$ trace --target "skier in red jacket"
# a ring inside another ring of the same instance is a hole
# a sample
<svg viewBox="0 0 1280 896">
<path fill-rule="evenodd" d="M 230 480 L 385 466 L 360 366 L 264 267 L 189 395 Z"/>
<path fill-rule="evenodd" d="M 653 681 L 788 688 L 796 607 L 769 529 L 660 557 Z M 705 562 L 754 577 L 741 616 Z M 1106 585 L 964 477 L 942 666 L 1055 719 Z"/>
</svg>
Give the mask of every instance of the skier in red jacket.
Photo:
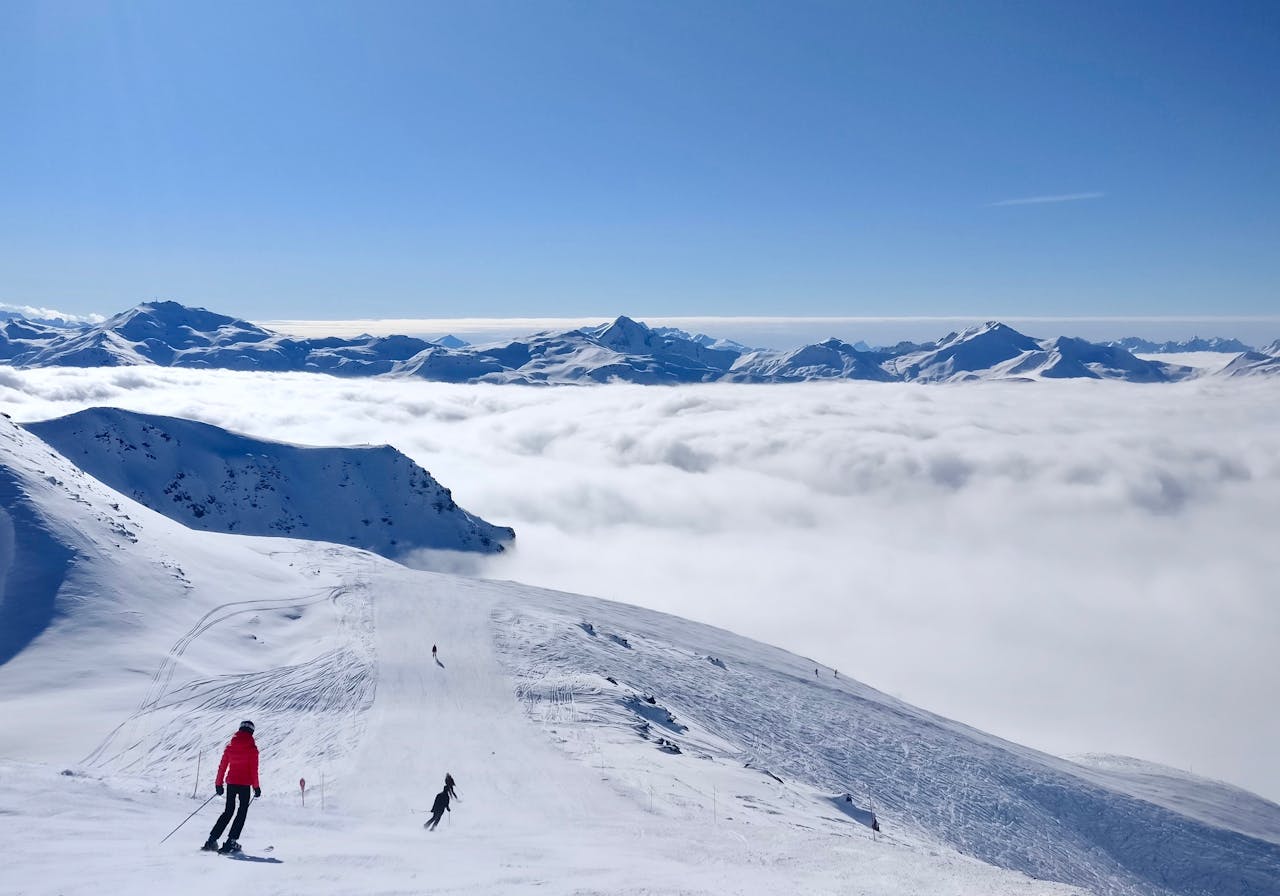
<svg viewBox="0 0 1280 896">
<path fill-rule="evenodd" d="M 238 840 L 246 819 L 251 788 L 255 799 L 261 796 L 258 767 L 258 750 L 253 735 L 255 723 L 246 720 L 242 722 L 224 750 L 217 774 L 215 786 L 216 795 L 224 795 L 224 780 L 226 787 L 226 807 L 212 829 L 208 839 L 203 846 L 202 850 L 216 850 L 221 853 L 235 853 L 241 850 Z M 234 816 L 227 840 L 219 848 L 217 840 Z M 240 804 L 237 812 L 236 805 L 238 799 Z"/>
</svg>

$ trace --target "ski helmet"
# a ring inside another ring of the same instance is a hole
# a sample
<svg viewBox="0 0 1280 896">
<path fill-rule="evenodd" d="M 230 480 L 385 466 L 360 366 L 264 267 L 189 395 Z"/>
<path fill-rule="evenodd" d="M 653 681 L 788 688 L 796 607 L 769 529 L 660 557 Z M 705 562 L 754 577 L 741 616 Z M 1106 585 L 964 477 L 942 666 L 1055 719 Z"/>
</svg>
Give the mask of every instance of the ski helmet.
<svg viewBox="0 0 1280 896">
<path fill-rule="evenodd" d="M 241 722 L 238 730 L 246 731 L 252 734 L 255 729 L 254 722 L 247 720 Z"/>
</svg>

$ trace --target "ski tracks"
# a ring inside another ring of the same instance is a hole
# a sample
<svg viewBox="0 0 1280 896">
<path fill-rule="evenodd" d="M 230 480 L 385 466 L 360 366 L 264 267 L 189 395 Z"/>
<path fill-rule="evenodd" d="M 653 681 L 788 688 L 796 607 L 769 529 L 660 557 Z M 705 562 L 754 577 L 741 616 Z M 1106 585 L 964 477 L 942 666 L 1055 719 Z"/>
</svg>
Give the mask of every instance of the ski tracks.
<svg viewBox="0 0 1280 896">
<path fill-rule="evenodd" d="M 182 728 L 198 714 L 256 707 L 278 713 L 287 711 L 306 712 L 321 708 L 349 715 L 372 700 L 372 682 L 368 661 L 360 656 L 363 651 L 339 647 L 325 652 L 311 660 L 285 667 L 195 680 L 173 689 L 173 679 L 188 649 L 208 632 L 235 618 L 251 614 L 305 607 L 325 602 L 336 603 L 356 589 L 344 584 L 307 596 L 225 602 L 209 610 L 176 640 L 154 673 L 137 708 L 124 719 L 82 760 L 83 766 L 114 767 L 123 772 L 150 763 L 147 756 L 174 742 L 174 727 Z M 158 712 L 181 709 L 176 718 L 154 719 Z M 190 730 L 180 741 L 190 740 Z M 151 740 L 151 749 L 141 748 Z"/>
</svg>

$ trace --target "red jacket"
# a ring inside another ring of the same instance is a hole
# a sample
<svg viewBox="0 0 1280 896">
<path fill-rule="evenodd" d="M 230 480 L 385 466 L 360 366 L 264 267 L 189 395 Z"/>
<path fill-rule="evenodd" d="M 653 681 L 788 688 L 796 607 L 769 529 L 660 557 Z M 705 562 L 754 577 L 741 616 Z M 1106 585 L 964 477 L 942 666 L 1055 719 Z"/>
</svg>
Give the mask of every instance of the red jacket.
<svg viewBox="0 0 1280 896">
<path fill-rule="evenodd" d="M 258 751 L 252 733 L 240 729 L 233 736 L 224 750 L 218 770 L 216 784 L 220 786 L 224 783 L 236 785 L 247 785 L 259 788 Z"/>
</svg>

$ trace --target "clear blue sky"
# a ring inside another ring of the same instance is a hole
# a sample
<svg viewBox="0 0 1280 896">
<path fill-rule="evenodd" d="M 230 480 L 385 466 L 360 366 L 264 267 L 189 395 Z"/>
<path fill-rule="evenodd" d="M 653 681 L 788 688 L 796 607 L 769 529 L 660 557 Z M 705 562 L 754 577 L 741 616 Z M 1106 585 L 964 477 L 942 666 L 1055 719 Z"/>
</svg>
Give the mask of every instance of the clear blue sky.
<svg viewBox="0 0 1280 896">
<path fill-rule="evenodd" d="M 150 298 L 170 298 L 252 318 L 733 314 L 827 315 L 1280 314 L 1280 3 L 1132 2 L 530 2 L 17 2 L 0 3 L 0 301 L 108 314 Z"/>
</svg>

